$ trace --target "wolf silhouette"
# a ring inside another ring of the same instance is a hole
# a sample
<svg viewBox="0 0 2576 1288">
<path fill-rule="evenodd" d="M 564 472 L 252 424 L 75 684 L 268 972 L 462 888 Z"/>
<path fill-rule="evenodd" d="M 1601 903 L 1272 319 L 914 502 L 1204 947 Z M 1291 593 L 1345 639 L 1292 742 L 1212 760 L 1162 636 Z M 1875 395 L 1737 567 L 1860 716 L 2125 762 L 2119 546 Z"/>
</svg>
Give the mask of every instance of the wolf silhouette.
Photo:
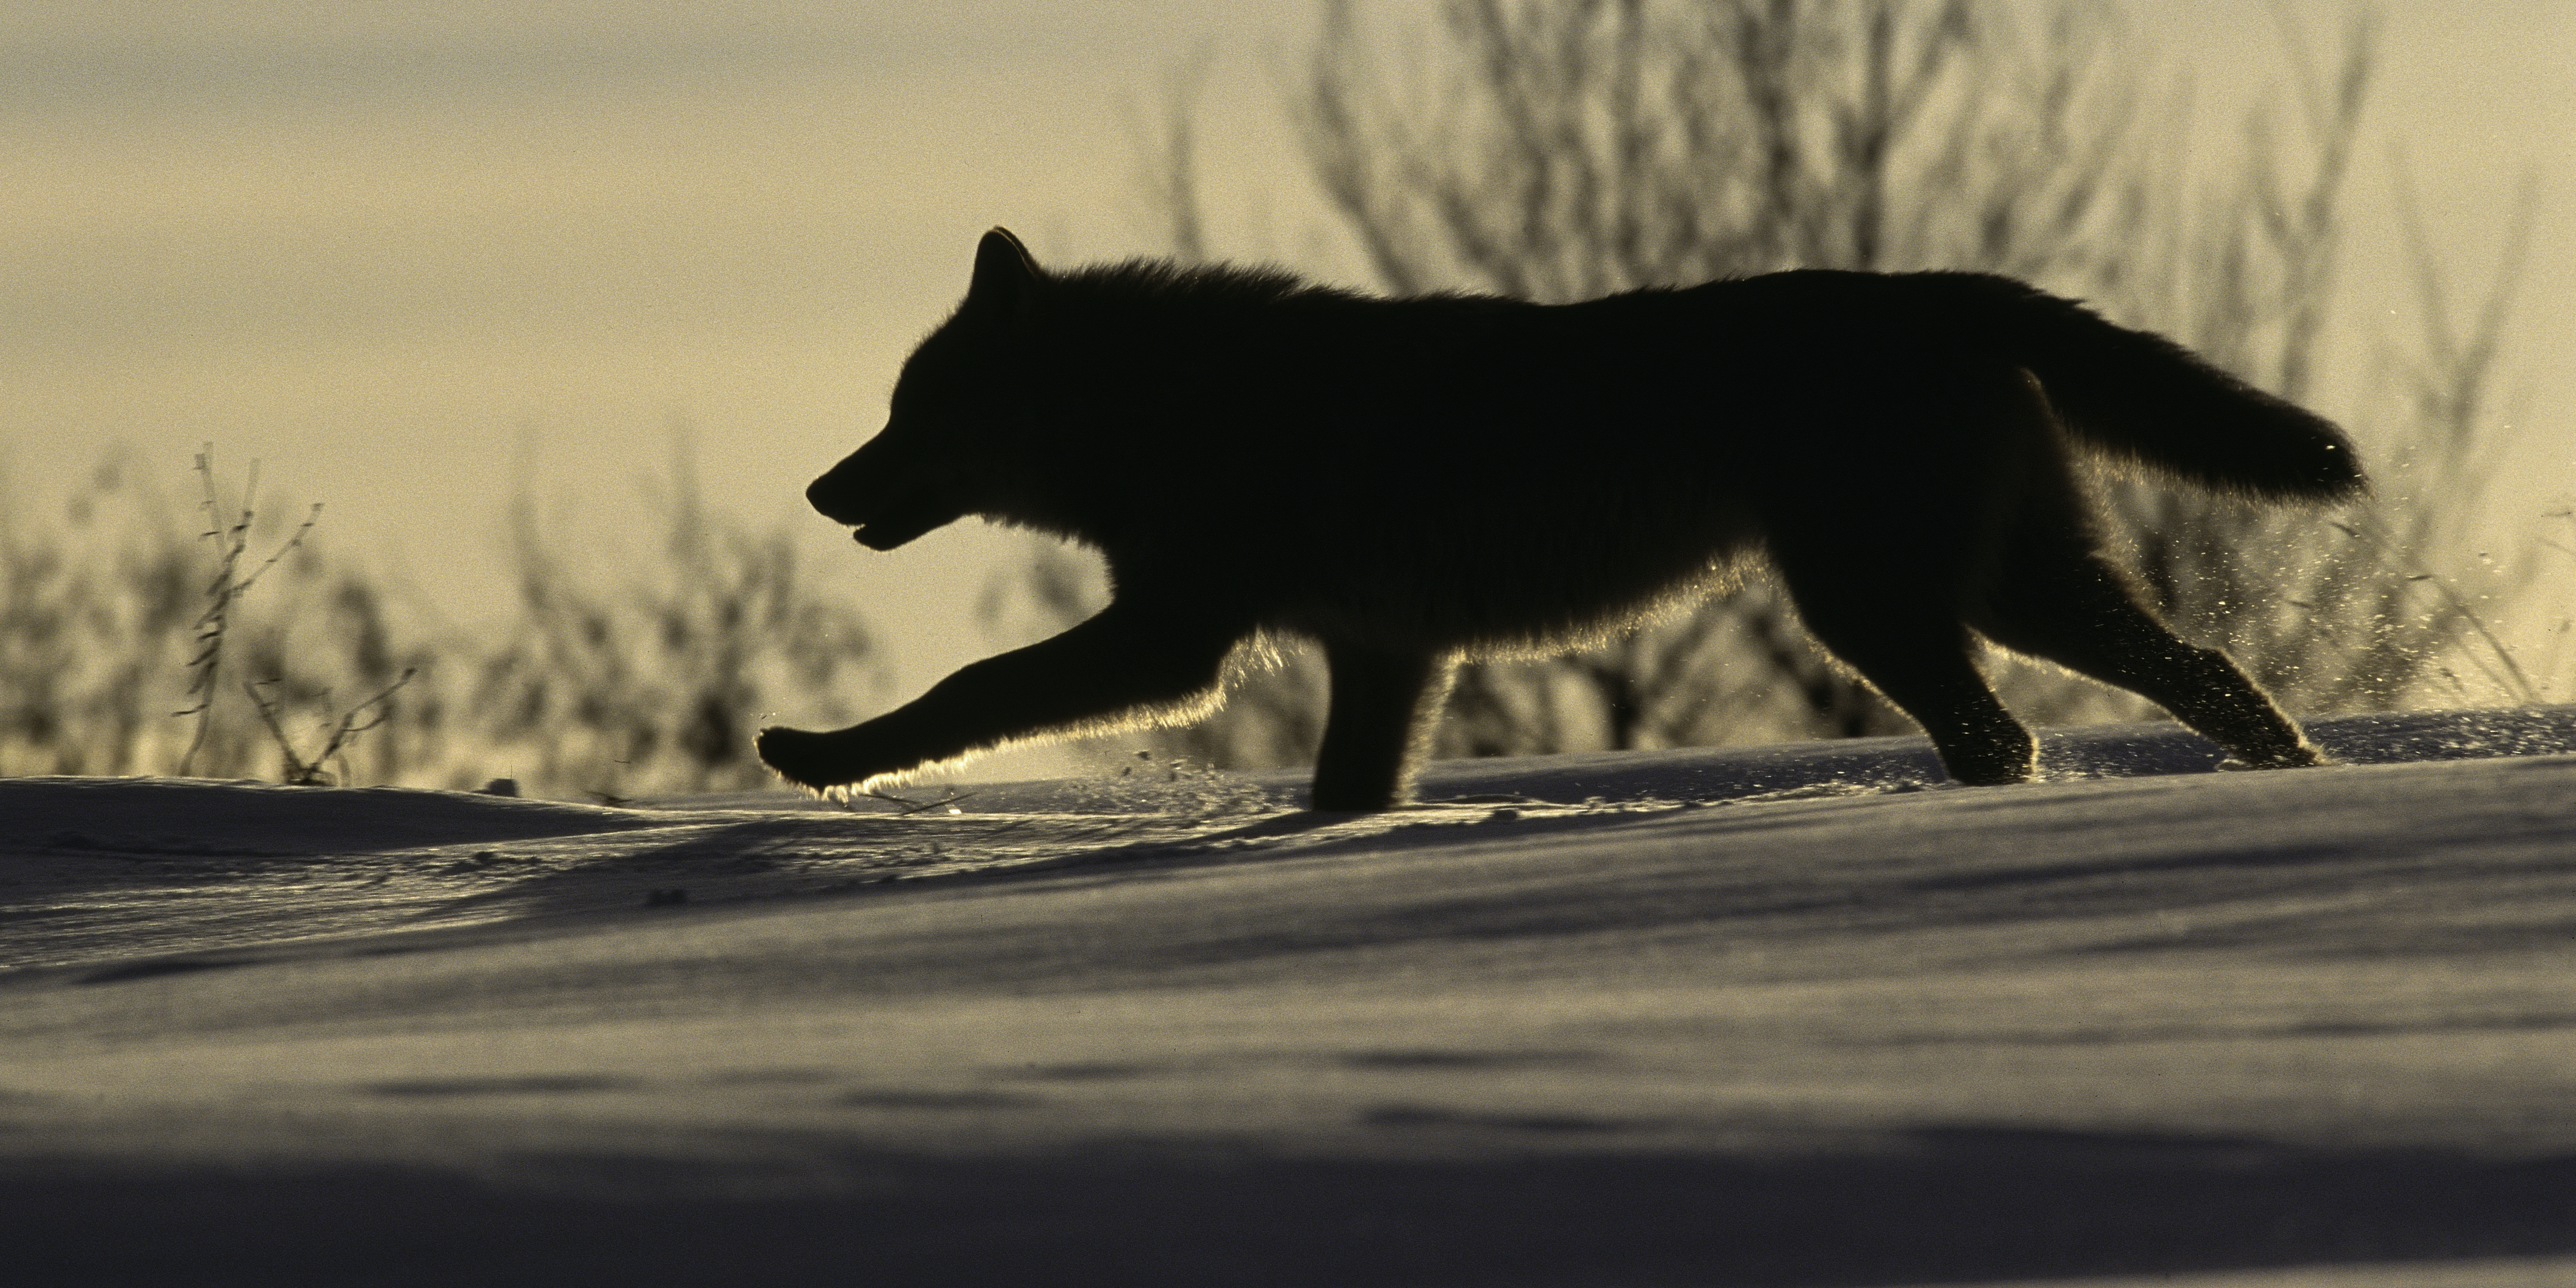
<svg viewBox="0 0 2576 1288">
<path fill-rule="evenodd" d="M 2233 661 L 2165 630 L 2105 558 L 2074 459 L 2076 446 L 2189 483 L 2267 501 L 2337 500 L 2366 487 L 2349 440 L 2330 422 L 2243 383 L 2176 345 L 2005 277 L 1957 272 L 1792 271 L 1552 306 L 1466 293 L 1388 299 L 1310 284 L 1284 272 L 1139 261 L 1049 273 L 1001 228 L 981 239 L 965 300 L 903 365 L 885 428 L 807 489 L 814 507 L 884 551 L 969 514 L 1058 535 L 1103 553 L 1114 597 L 1099 614 L 1044 642 L 966 666 L 908 705 L 841 731 L 764 730 L 758 754 L 783 777 L 815 790 L 872 790 L 923 768 L 1023 739 L 1192 720 L 1216 707 L 1229 653 L 1268 632 L 1320 640 L 1331 690 L 1310 804 L 1321 810 L 1379 810 L 1405 801 L 1458 660 L 1575 648 L 1723 583 L 1742 562 L 1768 560 L 1815 638 L 1927 732 L 1949 777 L 1966 784 L 2009 784 L 2033 773 L 2035 743 L 1980 677 L 1972 635 L 2142 695 L 2253 768 L 2318 764 L 2320 752 Z"/>
</svg>

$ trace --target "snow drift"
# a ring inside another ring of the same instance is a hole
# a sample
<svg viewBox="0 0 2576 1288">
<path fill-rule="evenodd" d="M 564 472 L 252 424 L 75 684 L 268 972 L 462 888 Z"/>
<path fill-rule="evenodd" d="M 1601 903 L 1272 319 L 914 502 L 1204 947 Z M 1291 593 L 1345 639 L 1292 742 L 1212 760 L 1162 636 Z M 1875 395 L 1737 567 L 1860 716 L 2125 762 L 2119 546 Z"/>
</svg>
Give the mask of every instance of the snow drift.
<svg viewBox="0 0 2576 1288">
<path fill-rule="evenodd" d="M 2544 708 L 2317 721 L 2336 768 L 2223 775 L 2203 743 L 2159 725 L 2049 736 L 2042 783 L 1952 789 L 1919 739 L 1436 765 L 1421 807 L 1373 817 L 1298 812 L 1293 776 L 1224 777 L 1140 760 L 1124 777 L 964 789 L 856 810 L 757 793 L 614 809 L 456 794 L 152 780 L 0 780 L 0 1236 L 18 1283 L 701 1283 L 1932 1284 L 2173 1273 L 2180 1284 L 2576 1283 L 2576 709 Z"/>
</svg>

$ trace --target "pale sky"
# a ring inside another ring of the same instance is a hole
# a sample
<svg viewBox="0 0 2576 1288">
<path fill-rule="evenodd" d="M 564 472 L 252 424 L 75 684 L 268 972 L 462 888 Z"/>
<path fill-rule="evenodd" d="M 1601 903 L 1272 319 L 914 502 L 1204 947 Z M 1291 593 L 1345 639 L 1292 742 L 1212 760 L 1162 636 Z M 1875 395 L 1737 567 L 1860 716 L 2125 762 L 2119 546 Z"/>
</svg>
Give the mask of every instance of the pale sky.
<svg viewBox="0 0 2576 1288">
<path fill-rule="evenodd" d="M 316 4 L 83 0 L 9 5 L 0 23 L 0 443 L 25 522 L 47 522 L 63 481 L 123 444 L 185 503 L 190 453 L 209 439 L 232 467 L 259 458 L 272 494 L 328 503 L 322 530 L 334 549 L 406 573 L 458 620 L 489 612 L 507 595 L 498 519 L 521 469 L 564 528 L 608 543 L 643 520 L 640 480 L 666 467 L 674 422 L 687 422 L 710 499 L 755 520 L 804 523 L 813 559 L 886 628 L 907 690 L 988 649 L 971 611 L 988 571 L 1016 539 L 967 528 L 876 556 L 801 509 L 803 483 L 874 432 L 901 356 L 961 292 L 975 236 L 1004 223 L 1057 263 L 1161 251 L 1138 191 L 1139 131 L 1175 70 L 1203 51 L 1214 60 L 1202 125 L 1214 248 L 1358 280 L 1305 182 L 1282 108 L 1287 71 L 1314 18 L 1303 6 L 1174 1 L 863 3 Z M 2470 286 L 2483 278 L 2526 180 L 2540 201 L 2505 376 L 2521 437 L 2497 523 L 2521 524 L 2576 488 L 2576 164 L 2576 0 L 2390 2 L 2385 66 L 2356 183 L 2346 310 L 2362 319 L 2404 284 L 2389 172 L 2402 151 L 2436 243 Z M 2259 0 L 2167 0 L 2130 7 L 2139 40 L 2222 134 L 2268 82 L 2286 82 L 2278 6 Z M 2345 8 L 2303 1 L 2286 7 L 2320 41 Z M 1376 13 L 1392 29 L 1428 10 L 1416 2 Z"/>
</svg>

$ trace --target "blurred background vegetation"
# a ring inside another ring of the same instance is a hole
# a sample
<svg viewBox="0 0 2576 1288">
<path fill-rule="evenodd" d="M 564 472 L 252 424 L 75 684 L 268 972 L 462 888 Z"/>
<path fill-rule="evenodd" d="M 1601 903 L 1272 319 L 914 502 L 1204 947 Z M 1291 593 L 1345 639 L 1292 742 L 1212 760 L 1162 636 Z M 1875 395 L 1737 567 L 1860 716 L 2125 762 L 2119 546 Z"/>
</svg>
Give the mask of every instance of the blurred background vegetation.
<svg viewBox="0 0 2576 1288">
<path fill-rule="evenodd" d="M 508 777 L 530 794 L 602 800 L 758 786 L 770 780 L 748 749 L 764 704 L 794 699 L 844 722 L 882 697 L 881 651 L 853 606 L 810 585 L 786 532 L 756 532 L 701 505 L 683 449 L 654 503 L 660 539 L 648 558 L 566 558 L 578 539 L 546 528 L 523 493 L 510 530 L 518 609 L 506 623 L 459 630 L 386 577 L 334 554 L 326 515 L 262 499 L 255 468 L 231 478 L 209 454 L 198 459 L 198 498 L 167 496 L 129 459 L 102 463 L 60 524 L 37 529 L 0 507 L 0 775 L 189 773 L 203 776 L 475 788 Z"/>
<path fill-rule="evenodd" d="M 1997 270 L 2091 301 L 2117 320 L 2175 335 L 2267 389 L 2307 397 L 2332 335 L 2349 170 L 2371 97 L 2378 36 L 2366 13 L 2316 43 L 2284 34 L 2285 110 L 2250 115 L 2228 165 L 2185 170 L 2174 95 L 2137 81 L 2134 40 L 2105 6 L 1948 0 L 1450 0 L 1431 48 L 1393 68 L 1351 4 L 1331 0 L 1288 94 L 1308 173 L 1384 290 L 1477 289 L 1551 301 L 1798 266 Z M 702 504 L 683 447 L 655 489 L 651 545 L 607 560 L 572 555 L 584 538 L 549 526 L 523 491 L 506 533 L 517 594 L 507 620 L 459 629 L 384 574 L 335 552 L 329 517 L 260 493 L 254 474 L 204 462 L 183 496 L 159 490 L 174 462 L 105 459 L 56 524 L 0 499 L 0 773 L 167 773 L 471 787 L 509 776 L 535 794 L 606 799 L 760 784 L 747 737 L 774 707 L 817 725 L 883 709 L 888 653 L 841 592 L 813 585 L 785 531 L 755 530 Z M 2332 513 L 2257 511 L 2128 479 L 2103 480 L 2121 555 L 2163 613 L 2194 639 L 2224 645 L 2299 713 L 2533 701 L 2537 689 L 2485 625 L 2532 590 L 2530 559 L 2479 557 L 2466 537 L 2497 455 L 2493 389 L 2521 241 L 2455 264 L 2418 231 L 2405 343 L 2369 355 L 2370 393 L 2354 423 L 2380 488 L 2370 501 Z M 1441 754 L 1492 755 L 1910 732 L 1910 726 L 1808 644 L 1786 603 L 1760 581 L 1581 655 L 1469 667 L 1456 691 Z M 1290 640 L 1276 665 L 1244 675 L 1224 713 L 1201 725 L 1104 743 L 1233 768 L 1304 762 L 1320 736 L 1321 668 Z M 1026 562 L 986 588 L 982 615 L 996 643 L 1018 643 L 1085 617 L 1104 596 L 1095 560 L 1033 545 Z M 1169 254 L 1208 259 L 1189 69 L 1142 141 L 1145 184 Z M 2009 704 L 2043 725 L 2152 716 L 2133 697 L 2000 656 L 1994 669 Z"/>
<path fill-rule="evenodd" d="M 2241 151 L 2213 182 L 2194 183 L 2180 165 L 2182 109 L 2130 75 L 2138 59 L 2113 11 L 2097 5 L 2007 6 L 1971 0 L 1454 0 L 1443 7 L 1441 74 L 1390 74 L 1347 0 L 1331 0 L 1293 101 L 1312 173 L 1389 292 L 1468 288 L 1551 302 L 1805 266 L 1885 271 L 1948 268 L 2002 272 L 2090 302 L 2116 320 L 2175 336 L 2267 390 L 2310 400 L 2344 248 L 2346 180 L 2370 97 L 2378 28 L 2361 10 L 2321 49 L 2284 32 L 2292 112 L 2246 119 Z M 2102 479 L 2115 550 L 2158 611 L 2191 639 L 2224 646 L 2292 710 L 2304 714 L 2538 700 L 2536 688 L 2483 622 L 2530 587 L 2533 564 L 2476 555 L 2467 540 L 2496 452 L 2491 387 L 2523 246 L 2519 234 L 2498 250 L 2467 301 L 2413 223 L 2412 345 L 2377 355 L 2376 397 L 2356 430 L 2378 486 L 2370 500 L 2336 511 L 2260 509 L 2145 479 Z M 1585 653 L 1465 667 L 1439 743 L 1443 755 L 1519 754 L 1905 733 L 1913 726 L 1807 640 L 1786 600 L 1761 579 Z M 1231 766 L 1300 763 L 1317 743 L 1323 689 L 1319 657 L 1286 640 L 1281 664 L 1247 679 L 1216 720 L 1156 735 L 1168 751 Z M 1989 665 L 2009 706 L 2039 725 L 2157 717 L 2143 700 L 2043 665 L 1995 653 Z M 1175 255 L 1207 258 L 1186 79 L 1178 83 L 1146 173 Z M 1084 560 L 1041 550 L 1017 587 L 1019 605 L 1065 622 L 1089 612 L 1100 594 Z"/>
</svg>

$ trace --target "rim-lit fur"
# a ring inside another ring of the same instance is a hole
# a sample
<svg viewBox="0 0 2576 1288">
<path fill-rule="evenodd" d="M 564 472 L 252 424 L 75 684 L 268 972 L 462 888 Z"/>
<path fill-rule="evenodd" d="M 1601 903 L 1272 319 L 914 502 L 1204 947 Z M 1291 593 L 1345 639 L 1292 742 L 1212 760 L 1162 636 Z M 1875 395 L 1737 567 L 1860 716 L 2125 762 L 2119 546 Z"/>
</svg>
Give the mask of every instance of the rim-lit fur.
<svg viewBox="0 0 2576 1288">
<path fill-rule="evenodd" d="M 1000 229 L 981 244 L 966 301 L 906 362 L 885 430 L 808 489 L 815 507 L 883 550 L 968 514 L 1067 536 L 1104 553 L 1115 593 L 1107 611 L 1053 640 L 969 666 L 905 708 L 835 734 L 767 730 L 760 754 L 789 779 L 816 789 L 866 788 L 1017 739 L 1195 718 L 1213 707 L 1228 651 L 1266 631 L 1322 640 L 1334 688 L 1313 801 L 1320 808 L 1377 809 L 1403 800 L 1458 658 L 1574 647 L 1702 593 L 1746 563 L 1770 564 L 1823 644 L 1925 728 L 1953 777 L 1981 784 L 2026 778 L 2034 745 L 1976 673 L 1970 632 L 2148 696 L 2252 766 L 2314 764 L 2317 752 L 2231 661 L 2173 638 L 2105 562 L 2072 459 L 2077 445 L 2193 485 L 2274 501 L 2342 499 L 2364 486 L 2350 443 L 2332 424 L 2225 374 L 2178 346 L 2000 276 L 1798 271 L 1551 307 L 1471 294 L 1388 299 L 1311 285 L 1283 272 L 1137 262 L 1050 274 Z"/>
</svg>

